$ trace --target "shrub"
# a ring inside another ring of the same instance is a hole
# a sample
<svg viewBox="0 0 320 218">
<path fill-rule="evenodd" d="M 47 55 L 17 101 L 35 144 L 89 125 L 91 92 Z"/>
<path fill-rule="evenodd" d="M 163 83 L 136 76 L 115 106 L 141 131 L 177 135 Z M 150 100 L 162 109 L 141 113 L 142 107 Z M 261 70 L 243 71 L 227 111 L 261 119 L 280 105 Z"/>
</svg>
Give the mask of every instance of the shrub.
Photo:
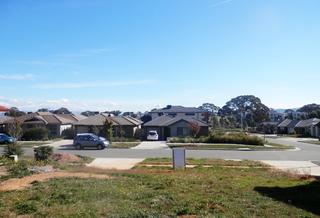
<svg viewBox="0 0 320 218">
<path fill-rule="evenodd" d="M 48 130 L 44 128 L 30 128 L 25 131 L 22 137 L 23 140 L 30 141 L 47 140 L 48 138 Z"/>
<path fill-rule="evenodd" d="M 17 163 L 15 163 L 10 166 L 8 170 L 9 173 L 11 177 L 17 178 L 21 178 L 25 176 L 31 175 L 31 173 L 28 169 L 29 163 L 26 161 L 20 161 Z"/>
<path fill-rule="evenodd" d="M 222 134 L 224 135 L 216 134 L 211 134 L 208 138 L 208 142 L 211 143 L 224 143 L 237 144 L 256 145 L 264 145 L 264 140 L 256 136 L 250 136 L 243 133 L 230 133 L 228 134 Z"/>
<path fill-rule="evenodd" d="M 15 212 L 19 215 L 30 214 L 37 212 L 37 208 L 35 204 L 35 202 L 31 201 L 23 202 L 25 201 L 17 203 L 14 207 Z"/>
<path fill-rule="evenodd" d="M 44 161 L 49 159 L 49 158 L 53 153 L 53 148 L 50 146 L 39 146 L 34 149 L 35 160 L 38 161 Z"/>
<path fill-rule="evenodd" d="M 5 157 L 10 157 L 12 155 L 16 155 L 21 156 L 23 153 L 23 151 L 21 147 L 18 143 L 10 143 L 12 144 L 7 144 L 4 148 L 4 149 L 3 153 Z"/>
<path fill-rule="evenodd" d="M 62 135 L 64 139 L 74 139 L 74 138 L 76 135 L 76 133 L 74 129 L 73 128 L 69 128 L 67 129 L 66 129 L 62 131 Z"/>
<path fill-rule="evenodd" d="M 243 133 L 228 133 L 216 132 L 218 133 L 214 133 L 207 137 L 194 138 L 190 137 L 174 137 L 169 139 L 170 144 L 171 143 L 216 143 L 235 144 L 258 145 L 264 145 L 264 140 L 256 136 L 250 136 Z"/>
</svg>

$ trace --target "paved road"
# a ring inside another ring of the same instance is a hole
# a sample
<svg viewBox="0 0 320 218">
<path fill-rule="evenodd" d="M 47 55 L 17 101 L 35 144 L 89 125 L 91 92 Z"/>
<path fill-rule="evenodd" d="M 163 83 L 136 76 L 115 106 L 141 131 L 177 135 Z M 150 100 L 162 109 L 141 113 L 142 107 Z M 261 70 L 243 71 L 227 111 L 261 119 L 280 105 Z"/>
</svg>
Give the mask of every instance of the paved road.
<svg viewBox="0 0 320 218">
<path fill-rule="evenodd" d="M 294 146 L 300 149 L 295 151 L 233 151 L 211 150 L 188 150 L 186 153 L 188 158 L 207 158 L 230 159 L 237 159 L 260 160 L 275 160 L 298 161 L 320 161 L 320 146 L 304 143 L 299 142 L 295 139 L 289 138 L 282 138 L 278 139 L 267 139 L 271 142 Z M 68 148 L 69 147 L 61 147 L 59 148 L 55 147 L 54 150 L 56 152 L 63 152 L 88 156 L 95 158 L 111 157 L 112 158 L 146 158 L 167 157 L 171 157 L 172 153 L 171 149 L 158 149 L 154 150 L 150 149 L 106 149 L 101 151 L 99 150 L 80 150 L 80 151 Z M 25 149 L 25 155 L 33 155 L 32 149 Z"/>
</svg>

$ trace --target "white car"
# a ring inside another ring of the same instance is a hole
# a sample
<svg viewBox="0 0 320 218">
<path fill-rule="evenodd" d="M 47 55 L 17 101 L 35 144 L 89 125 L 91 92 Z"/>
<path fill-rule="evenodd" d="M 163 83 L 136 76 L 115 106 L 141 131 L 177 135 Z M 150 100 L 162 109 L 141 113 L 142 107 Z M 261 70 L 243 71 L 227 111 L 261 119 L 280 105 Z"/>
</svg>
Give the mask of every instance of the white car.
<svg viewBox="0 0 320 218">
<path fill-rule="evenodd" d="M 155 141 L 159 140 L 159 136 L 157 132 L 158 131 L 149 131 L 147 136 L 147 140 L 150 140 Z"/>
</svg>

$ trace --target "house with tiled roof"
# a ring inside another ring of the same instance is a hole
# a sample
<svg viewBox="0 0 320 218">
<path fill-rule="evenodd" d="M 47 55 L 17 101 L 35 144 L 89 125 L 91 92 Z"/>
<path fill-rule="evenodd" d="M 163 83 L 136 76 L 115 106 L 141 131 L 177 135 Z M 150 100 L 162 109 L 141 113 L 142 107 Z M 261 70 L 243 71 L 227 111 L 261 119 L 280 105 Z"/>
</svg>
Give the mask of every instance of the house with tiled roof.
<svg viewBox="0 0 320 218">
<path fill-rule="evenodd" d="M 299 121 L 297 120 L 286 119 L 284 120 L 280 123 L 278 124 L 277 129 L 277 133 L 280 134 L 294 134 L 295 132 L 295 128 L 298 122 L 299 124 Z"/>
<path fill-rule="evenodd" d="M 31 113 L 15 118 L 21 125 L 21 126 L 24 132 L 28 129 L 33 128 L 47 128 L 49 137 L 60 137 L 65 129 L 72 128 L 72 124 L 81 120 L 76 117 L 77 116 L 71 115 L 62 115 L 54 114 L 50 112 L 38 112 L 34 113 Z M 6 119 L 3 123 L 4 126 L 3 131 L 7 128 L 4 127 L 7 126 L 13 123 L 14 119 L 12 118 L 10 119 Z"/>
<path fill-rule="evenodd" d="M 147 134 L 150 131 L 157 131 L 160 140 L 165 140 L 169 137 L 183 137 L 190 136 L 193 134 L 191 129 L 191 125 L 195 125 L 199 127 L 199 131 L 197 135 L 200 136 L 207 136 L 209 132 L 209 125 L 205 122 L 201 120 L 199 120 L 191 116 L 179 115 L 173 117 L 169 115 L 164 115 L 156 118 L 144 124 L 143 125 L 143 130 L 145 138 Z"/>
<path fill-rule="evenodd" d="M 320 119 L 316 118 L 310 118 L 312 119 L 303 120 L 299 121 L 296 125 L 295 127 L 295 131 L 297 134 L 314 137 L 318 138 L 320 137 L 319 128 Z"/>
<path fill-rule="evenodd" d="M 130 138 L 139 137 L 138 134 L 141 127 L 142 121 L 129 116 L 114 116 L 104 113 L 102 113 L 97 115 L 88 117 L 80 121 L 74 123 L 73 126 L 77 134 L 82 133 L 93 133 L 101 136 L 105 136 L 106 132 L 105 128 L 105 124 L 107 121 L 112 123 L 113 133 L 113 137 L 121 137 Z"/>
<path fill-rule="evenodd" d="M 208 112 L 204 110 L 194 107 L 175 106 L 169 105 L 161 109 L 156 109 L 149 112 L 152 118 L 153 119 L 157 118 L 161 116 L 168 116 L 173 117 L 184 116 L 192 118 L 206 122 L 208 122 Z"/>
</svg>

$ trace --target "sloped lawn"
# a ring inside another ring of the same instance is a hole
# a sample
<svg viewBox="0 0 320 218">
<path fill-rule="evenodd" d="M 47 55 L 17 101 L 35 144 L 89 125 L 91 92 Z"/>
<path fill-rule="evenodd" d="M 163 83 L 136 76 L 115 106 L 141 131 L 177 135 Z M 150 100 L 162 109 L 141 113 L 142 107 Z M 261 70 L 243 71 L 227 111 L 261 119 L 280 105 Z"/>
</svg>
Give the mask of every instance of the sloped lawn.
<svg viewBox="0 0 320 218">
<path fill-rule="evenodd" d="M 207 160 L 190 160 L 189 162 L 198 165 L 196 168 L 179 171 L 173 171 L 169 168 L 149 167 L 138 166 L 133 170 L 125 172 L 107 172 L 112 179 L 80 179 L 76 178 L 56 179 L 42 183 L 35 182 L 33 186 L 22 191 L 4 192 L 0 193 L 0 217 L 15 217 L 19 215 L 27 215 L 33 217 L 160 217 L 174 217 L 186 215 L 196 215 L 200 217 L 315 217 L 320 214 L 320 183 L 313 179 L 303 179 L 282 173 L 270 171 L 261 164 L 248 161 L 242 162 Z M 144 163 L 163 163 L 170 162 L 170 159 L 150 159 Z M 202 167 L 203 163 L 212 167 Z"/>
</svg>

